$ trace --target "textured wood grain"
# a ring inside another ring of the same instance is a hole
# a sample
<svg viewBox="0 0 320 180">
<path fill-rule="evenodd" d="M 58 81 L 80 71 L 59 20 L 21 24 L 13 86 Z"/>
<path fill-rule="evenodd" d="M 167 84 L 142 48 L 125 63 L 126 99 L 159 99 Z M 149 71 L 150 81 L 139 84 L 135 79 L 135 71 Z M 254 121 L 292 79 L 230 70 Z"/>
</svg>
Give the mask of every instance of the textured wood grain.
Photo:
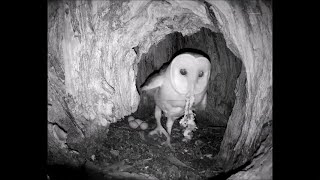
<svg viewBox="0 0 320 180">
<path fill-rule="evenodd" d="M 237 81 L 235 92 L 231 91 L 230 82 L 223 81 L 235 78 L 223 72 L 236 70 L 238 65 L 229 63 L 233 60 L 218 63 L 227 63 L 215 69 L 215 75 L 216 82 L 210 82 L 211 86 L 217 85 L 217 93 L 220 93 L 211 104 L 225 101 L 228 102 L 233 93 L 236 97 L 235 104 L 232 112 L 224 112 L 231 113 L 225 135 L 218 156 L 226 171 L 240 166 L 252 159 L 253 155 L 261 145 L 261 134 L 263 125 L 272 119 L 272 11 L 269 1 L 221 1 L 209 0 L 205 2 L 182 1 L 127 1 L 49 1 L 48 8 L 48 65 L 50 88 L 48 94 L 56 108 L 50 112 L 49 122 L 59 123 L 67 132 L 75 127 L 75 132 L 81 132 L 87 134 L 100 126 L 106 126 L 137 110 L 140 100 L 136 85 L 141 79 L 137 78 L 139 68 L 138 63 L 143 60 L 143 54 L 156 50 L 152 45 L 156 45 L 167 35 L 174 32 L 180 32 L 184 37 L 198 32 L 202 26 L 222 34 L 227 46 L 236 57 L 242 60 L 243 65 L 240 77 Z M 175 49 L 164 46 L 162 50 L 165 55 L 160 56 L 153 53 L 155 59 L 161 59 L 174 53 Z M 192 39 L 184 41 L 178 41 L 176 46 L 181 47 L 190 42 L 201 47 L 202 43 Z M 141 75 L 145 77 L 150 67 L 154 69 L 162 64 L 160 60 L 153 64 L 145 63 L 145 74 Z M 217 48 L 221 59 L 231 57 L 230 52 Z M 220 45 L 208 43 L 209 53 L 211 49 Z M 211 35 L 204 32 L 200 35 L 207 39 Z M 74 119 L 76 123 L 61 123 L 68 120 Z M 67 105 L 63 105 L 59 98 L 64 99 Z M 218 110 L 225 111 L 216 104 Z M 266 132 L 271 134 L 271 129 Z M 69 115 L 63 115 L 67 111 Z"/>
<path fill-rule="evenodd" d="M 258 147 L 259 141 L 259 137 L 263 124 L 272 118 L 272 12 L 270 3 L 267 1 L 244 1 L 243 4 L 229 1 L 209 1 L 212 10 L 217 18 L 220 30 L 226 39 L 227 45 L 235 55 L 242 59 L 245 67 L 246 81 L 246 89 L 238 88 L 239 94 L 235 106 L 229 119 L 225 135 L 220 149 L 219 156 L 227 169 L 233 169 L 248 161 L 252 156 Z M 240 99 L 245 96 L 245 103 Z"/>
<path fill-rule="evenodd" d="M 151 45 L 156 43 L 166 35 L 174 31 L 179 31 L 185 34 L 190 34 L 198 31 L 200 27 L 205 26 L 209 28 L 214 29 L 209 20 L 205 15 L 204 6 L 196 2 L 197 8 L 193 8 L 194 3 L 188 3 L 181 6 L 180 2 L 169 4 L 165 2 L 157 1 L 145 1 L 141 2 L 129 1 L 63 1 L 61 2 L 50 2 L 48 37 L 48 51 L 56 57 L 60 62 L 61 67 L 64 69 L 66 94 L 70 94 L 76 104 L 71 109 L 74 114 L 78 116 L 83 116 L 94 124 L 105 126 L 132 113 L 137 109 L 139 102 L 139 95 L 136 89 L 136 81 L 137 67 L 141 54 L 146 53 Z M 137 55 L 133 47 L 139 47 L 139 51 Z"/>
</svg>

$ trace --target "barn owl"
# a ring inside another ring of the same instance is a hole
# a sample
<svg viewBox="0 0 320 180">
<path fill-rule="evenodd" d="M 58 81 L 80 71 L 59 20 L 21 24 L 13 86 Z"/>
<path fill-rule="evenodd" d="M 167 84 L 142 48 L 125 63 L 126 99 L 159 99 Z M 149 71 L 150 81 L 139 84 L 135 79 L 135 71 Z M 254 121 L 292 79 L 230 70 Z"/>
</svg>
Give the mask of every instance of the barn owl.
<svg viewBox="0 0 320 180">
<path fill-rule="evenodd" d="M 154 74 L 148 78 L 141 88 L 142 91 L 145 91 L 155 99 L 155 116 L 157 127 L 149 133 L 149 135 L 160 134 L 165 135 L 167 139 L 164 143 L 171 147 L 170 138 L 172 128 L 174 121 L 183 115 L 185 111 L 186 99 L 193 97 L 193 103 L 190 107 L 194 108 L 204 110 L 207 102 L 207 90 L 211 67 L 210 61 L 202 55 L 195 53 L 185 52 L 178 55 L 172 60 L 170 64 L 162 67 L 159 72 Z M 161 118 L 162 112 L 167 118 L 166 131 L 161 124 Z"/>
</svg>

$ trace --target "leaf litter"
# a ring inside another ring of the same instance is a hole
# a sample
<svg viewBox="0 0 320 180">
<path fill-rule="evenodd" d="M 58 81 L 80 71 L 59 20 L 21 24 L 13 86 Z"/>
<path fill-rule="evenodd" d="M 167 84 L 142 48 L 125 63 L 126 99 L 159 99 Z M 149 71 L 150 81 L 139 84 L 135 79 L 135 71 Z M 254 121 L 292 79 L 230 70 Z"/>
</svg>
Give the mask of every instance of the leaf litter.
<svg viewBox="0 0 320 180">
<path fill-rule="evenodd" d="M 211 128 L 207 123 L 198 123 L 198 129 L 193 134 L 193 139 L 187 142 L 183 142 L 183 130 L 178 123 L 174 124 L 171 136 L 171 140 L 174 151 L 160 143 L 166 141 L 165 137 L 151 137 L 147 134 L 155 127 L 155 119 L 149 118 L 151 126 L 146 130 L 141 130 L 131 129 L 128 125 L 127 121 L 123 120 L 116 123 L 111 124 L 107 133 L 103 130 L 98 132 L 96 136 L 87 139 L 79 146 L 77 150 L 80 156 L 88 161 L 98 170 L 103 173 L 105 178 L 114 179 L 138 179 L 159 180 L 170 179 L 168 180 L 179 179 L 204 179 L 216 172 L 218 167 L 217 167 L 213 157 L 217 154 L 224 134 L 225 128 Z M 92 161 L 92 155 L 96 155 Z M 161 122 L 165 123 L 164 117 Z"/>
</svg>

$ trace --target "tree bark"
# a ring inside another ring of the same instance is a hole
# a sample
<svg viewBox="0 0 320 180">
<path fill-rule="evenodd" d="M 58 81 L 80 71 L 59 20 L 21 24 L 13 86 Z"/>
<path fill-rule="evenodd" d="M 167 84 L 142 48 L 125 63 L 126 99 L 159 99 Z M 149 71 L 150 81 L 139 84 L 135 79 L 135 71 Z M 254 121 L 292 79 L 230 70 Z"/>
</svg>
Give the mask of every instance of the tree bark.
<svg viewBox="0 0 320 180">
<path fill-rule="evenodd" d="M 226 171 L 237 168 L 253 159 L 255 153 L 261 148 L 263 127 L 272 120 L 272 13 L 270 1 L 221 1 L 206 1 L 93 1 L 49 1 L 48 8 L 48 125 L 49 147 L 59 147 L 70 141 L 77 141 L 80 137 L 88 136 L 101 126 L 107 127 L 111 123 L 115 122 L 137 110 L 140 101 L 140 97 L 136 87 L 138 64 L 143 58 L 143 54 L 147 53 L 153 45 L 159 43 L 167 35 L 174 32 L 179 32 L 184 36 L 196 33 L 203 27 L 222 34 L 226 42 L 227 46 L 236 57 L 242 60 L 243 66 L 237 82 L 235 94 L 236 101 L 228 121 L 227 128 L 217 157 Z M 61 138 L 57 140 L 53 134 L 59 132 L 64 136 L 65 132 L 68 139 Z M 270 128 L 264 133 L 271 134 Z M 268 149 L 271 145 L 263 147 Z"/>
<path fill-rule="evenodd" d="M 243 61 L 245 67 L 246 79 L 246 90 L 237 89 L 238 93 L 235 105 L 229 120 L 225 135 L 223 139 L 218 157 L 227 171 L 236 168 L 245 163 L 252 158 L 253 153 L 259 148 L 259 139 L 262 127 L 266 123 L 272 119 L 272 16 L 271 5 L 269 1 L 244 1 L 241 3 L 230 1 L 208 1 L 212 5 L 210 8 L 214 13 L 222 33 L 226 39 L 227 45 L 232 52 Z M 244 103 L 241 99 L 244 95 L 246 98 Z"/>
</svg>

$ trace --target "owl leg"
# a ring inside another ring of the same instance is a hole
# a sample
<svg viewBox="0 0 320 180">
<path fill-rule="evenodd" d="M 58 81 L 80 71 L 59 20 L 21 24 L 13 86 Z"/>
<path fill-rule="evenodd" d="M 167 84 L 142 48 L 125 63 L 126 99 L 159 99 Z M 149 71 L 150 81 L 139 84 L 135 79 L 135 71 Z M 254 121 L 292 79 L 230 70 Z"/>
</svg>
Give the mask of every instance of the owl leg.
<svg viewBox="0 0 320 180">
<path fill-rule="evenodd" d="M 170 137 L 166 130 L 162 127 L 161 122 L 161 110 L 156 104 L 155 111 L 155 116 L 157 124 L 157 127 L 148 134 L 150 135 L 159 134 L 159 135 L 163 134 L 168 138 L 166 139 L 170 138 Z"/>
<path fill-rule="evenodd" d="M 169 133 L 169 138 L 168 136 L 166 142 L 162 143 L 168 145 L 172 150 L 173 148 L 171 145 L 171 141 L 170 143 L 171 139 L 170 137 L 171 133 L 172 127 L 174 123 L 175 119 L 171 117 L 168 117 L 167 120 L 166 124 L 168 135 Z"/>
<path fill-rule="evenodd" d="M 171 135 L 172 126 L 173 126 L 175 119 L 171 117 L 169 117 L 168 116 L 166 125 L 168 134 Z"/>
</svg>

